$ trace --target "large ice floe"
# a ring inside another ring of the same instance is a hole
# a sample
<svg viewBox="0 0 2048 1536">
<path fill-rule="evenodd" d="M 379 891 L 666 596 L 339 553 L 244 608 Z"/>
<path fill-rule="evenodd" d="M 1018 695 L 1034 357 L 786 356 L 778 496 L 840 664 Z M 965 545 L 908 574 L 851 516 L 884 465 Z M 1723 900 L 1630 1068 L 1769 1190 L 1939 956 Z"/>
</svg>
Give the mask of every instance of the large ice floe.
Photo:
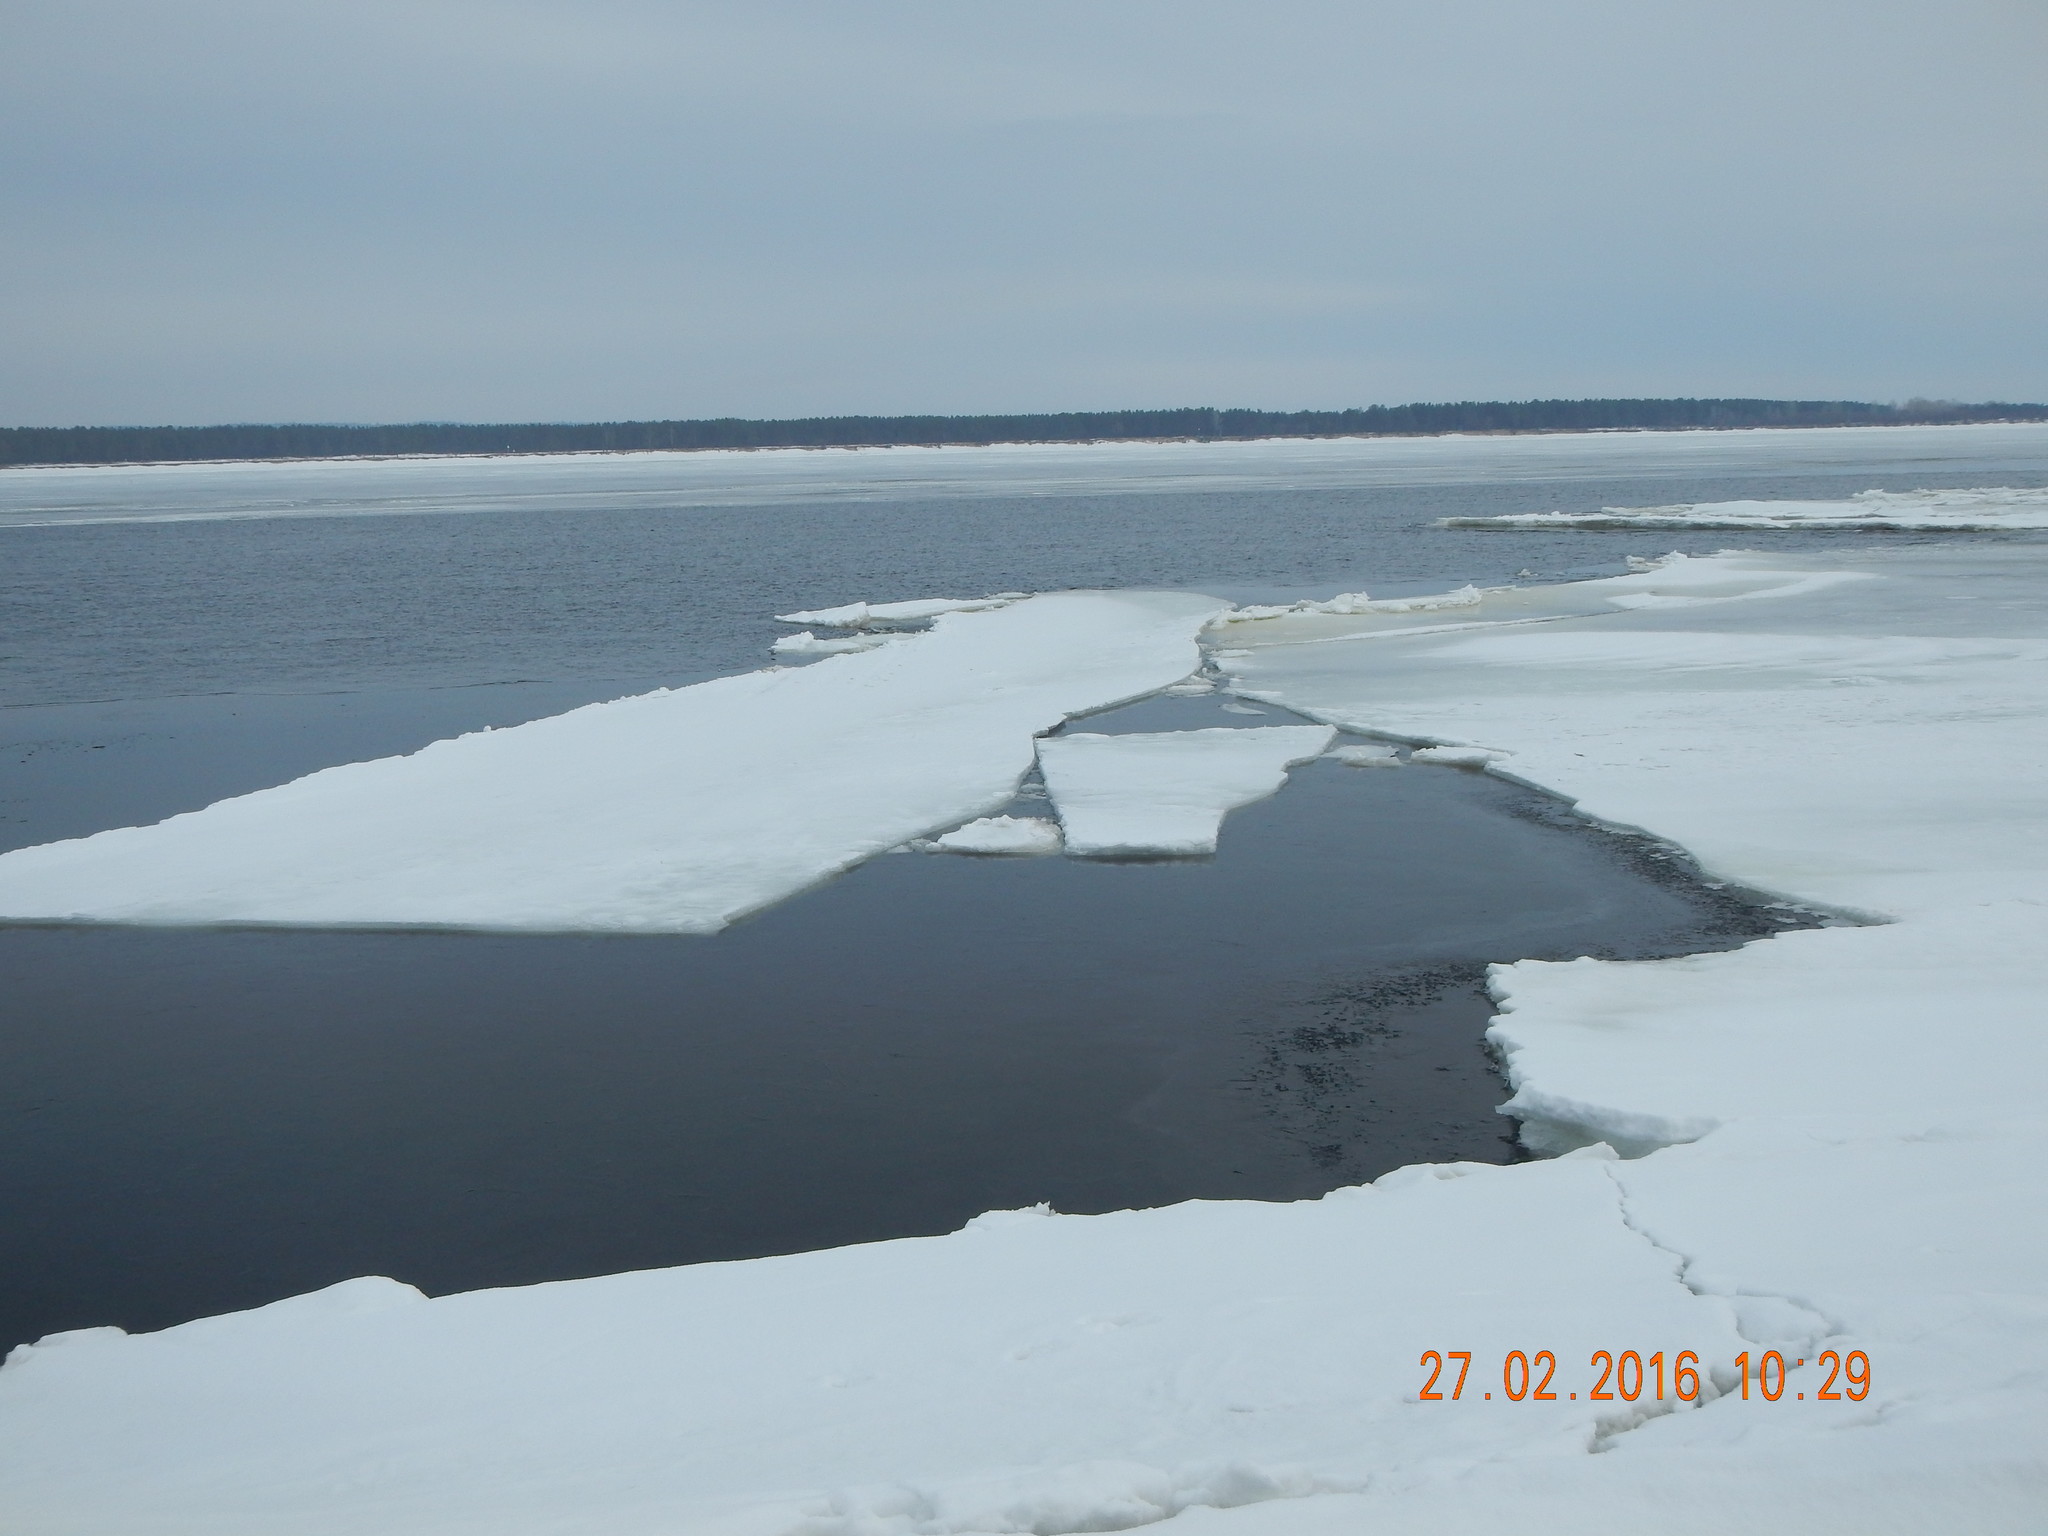
<svg viewBox="0 0 2048 1536">
<path fill-rule="evenodd" d="M 1070 716 L 1141 696 L 1185 678 L 1198 662 L 1197 632 L 1226 605 L 1184 593 L 1057 593 L 1024 600 L 859 607 L 896 623 L 935 618 L 932 628 L 867 651 L 599 704 L 529 724 L 442 741 L 409 756 L 345 765 L 146 827 L 123 829 L 0 855 L 0 918 L 37 920 L 463 928 L 544 931 L 707 932 L 882 851 L 1002 807 L 1034 764 L 1035 738 Z"/>
<path fill-rule="evenodd" d="M 1843 500 L 1788 501 L 1751 500 L 1638 507 L 1608 507 L 1589 513 L 1557 512 L 1440 518 L 1438 526 L 1473 529 L 1522 530 L 1569 529 L 1592 530 L 1791 530 L 1988 532 L 2048 528 L 2048 489 L 1976 488 L 1971 489 L 1900 492 L 1869 490 Z"/>
<path fill-rule="evenodd" d="M 1239 691 L 1380 739 L 1460 749 L 1463 766 L 1552 787 L 1593 816 L 1680 842 L 1717 878 L 1839 913 L 1844 921 L 1690 959 L 1516 964 L 1495 970 L 1500 1045 L 1532 1163 L 1419 1167 L 1296 1205 L 1217 1201 L 1087 1218 L 1028 1210 L 984 1216 L 951 1236 L 437 1298 L 377 1278 L 143 1337 L 93 1329 L 16 1351 L 0 1374 L 0 1527 L 20 1536 L 861 1535 L 1106 1532 L 1160 1522 L 1206 1536 L 1473 1531 L 2039 1532 L 2048 1503 L 2048 1269 L 2040 964 L 2048 938 L 2048 549 L 2008 546 L 1667 561 L 1612 580 L 1487 594 L 1454 613 L 1293 613 L 1228 626 L 1222 665 Z M 1107 669 L 1055 701 L 1181 678 L 1193 605 L 1147 597 L 1130 607 L 1070 605 L 1055 663 Z M 988 625 L 1035 622 L 1026 603 L 815 669 L 901 666 Z M 990 749 L 984 777 L 950 791 L 957 805 L 1006 785 L 1021 759 Z M 1678 1398 L 1682 1350 L 1699 1356 L 1697 1401 Z M 1158 667 L 1133 665 L 1131 634 L 1157 635 Z M 936 821 L 938 793 L 896 822 Z"/>
</svg>

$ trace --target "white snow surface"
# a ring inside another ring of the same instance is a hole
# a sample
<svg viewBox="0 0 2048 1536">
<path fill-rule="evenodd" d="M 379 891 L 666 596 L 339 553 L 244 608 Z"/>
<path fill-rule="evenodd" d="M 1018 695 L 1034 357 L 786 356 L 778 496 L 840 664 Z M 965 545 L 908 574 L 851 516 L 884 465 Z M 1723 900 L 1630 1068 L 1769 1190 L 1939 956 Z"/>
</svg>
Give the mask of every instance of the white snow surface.
<svg viewBox="0 0 2048 1536">
<path fill-rule="evenodd" d="M 982 855 L 1038 855 L 1059 853 L 1062 846 L 1061 830 L 1056 822 L 1044 818 L 1003 816 L 978 819 L 922 844 L 933 851 Z"/>
<path fill-rule="evenodd" d="M 0 855 L 0 918 L 66 921 L 460 928 L 544 931 L 708 932 L 873 855 L 1003 806 L 1033 762 L 1035 736 L 1075 714 L 1142 696 L 1185 677 L 1200 659 L 1195 634 L 1225 605 L 1185 593 L 1056 593 L 983 611 L 942 614 L 932 629 L 868 651 L 595 705 L 529 724 L 442 741 L 410 756 L 346 765 L 145 827 L 121 829 Z"/>
<path fill-rule="evenodd" d="M 2012 545 L 1675 561 L 1610 581 L 1494 594 L 1454 626 L 1421 615 L 1304 615 L 1233 629 L 1232 684 L 1333 722 L 1399 739 L 1501 753 L 1486 769 L 1556 788 L 1594 815 L 1676 839 L 1722 879 L 1886 921 L 1792 932 L 1729 952 L 1646 963 L 1520 963 L 1494 971 L 1516 1111 L 1543 1162 L 1420 1167 L 1301 1204 L 1205 1203 L 1099 1217 L 1001 1212 L 947 1237 L 437 1298 L 374 1279 L 148 1336 L 93 1329 L 16 1352 L 0 1372 L 0 1524 L 13 1536 L 666 1536 L 933 1536 L 937 1533 L 1115 1531 L 1161 1521 L 1192 1536 L 1642 1529 L 1681 1533 L 2038 1533 L 2048 1504 L 2048 1252 L 2041 957 L 2048 943 L 2048 549 Z M 1702 1403 L 1590 1401 L 1593 1351 L 1699 1351 L 1709 1370 Z M 1556 1352 L 1558 1401 L 1507 1401 L 1501 1365 L 1509 1350 Z M 1819 1402 L 1821 1350 L 1868 1352 L 1874 1385 L 1867 1402 Z M 1417 1402 L 1424 1351 L 1472 1351 L 1471 1379 L 1459 1401 Z M 1781 1401 L 1736 1396 L 1735 1355 L 1795 1360 Z"/>
<path fill-rule="evenodd" d="M 1321 755 L 1336 734 L 1329 727 L 1300 725 L 1132 734 L 1067 733 L 1039 745 L 1039 764 L 1063 829 L 1067 853 L 1087 857 L 1157 857 L 1196 856 L 1215 852 L 1223 819 L 1230 810 L 1273 794 L 1284 784 L 1288 768 Z"/>
<path fill-rule="evenodd" d="M 1843 500 L 1751 500 L 1639 507 L 1606 507 L 1595 513 L 1551 512 L 1439 519 L 1439 526 L 1478 529 L 1527 530 L 1562 529 L 1824 529 L 1866 531 L 1990 531 L 2048 528 L 2048 489 L 1986 488 L 1892 493 L 1873 489 Z"/>
</svg>

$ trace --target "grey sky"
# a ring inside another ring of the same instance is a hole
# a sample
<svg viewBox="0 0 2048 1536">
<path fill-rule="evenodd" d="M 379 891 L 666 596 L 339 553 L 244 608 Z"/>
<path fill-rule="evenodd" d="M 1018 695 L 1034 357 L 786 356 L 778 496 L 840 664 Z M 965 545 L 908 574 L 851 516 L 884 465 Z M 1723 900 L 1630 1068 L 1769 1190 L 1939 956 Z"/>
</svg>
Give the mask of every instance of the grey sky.
<svg viewBox="0 0 2048 1536">
<path fill-rule="evenodd" d="M 1098 408 L 1196 403 L 1296 406 L 1591 393 L 2048 399 L 2048 5 L 2039 0 L 1371 3 L 664 3 L 655 0 L 0 0 L 0 423 L 596 418 Z"/>
</svg>

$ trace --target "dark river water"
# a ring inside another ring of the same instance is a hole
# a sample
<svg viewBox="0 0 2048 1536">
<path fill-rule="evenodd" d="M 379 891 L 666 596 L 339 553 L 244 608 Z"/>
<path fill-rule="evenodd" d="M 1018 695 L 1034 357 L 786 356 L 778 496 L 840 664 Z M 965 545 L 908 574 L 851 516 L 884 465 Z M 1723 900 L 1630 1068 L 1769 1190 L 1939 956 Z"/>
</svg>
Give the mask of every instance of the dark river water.
<svg viewBox="0 0 2048 1536">
<path fill-rule="evenodd" d="M 1789 921 L 1702 886 L 1656 849 L 1587 828 L 1533 792 L 1448 766 L 1359 771 L 1318 762 L 1272 799 L 1233 814 L 1214 860 L 1127 864 L 888 855 L 710 939 L 0 927 L 0 1347 L 71 1326 L 155 1327 L 377 1272 L 438 1292 L 949 1230 L 982 1210 L 1038 1202 L 1085 1212 L 1203 1197 L 1302 1198 L 1418 1160 L 1514 1156 L 1484 1045 L 1483 964 L 1529 956 L 1656 955 L 1729 945 Z M 601 459 L 577 507 L 0 527 L 0 848 L 156 819 L 339 762 L 411 750 L 443 735 L 761 665 L 777 611 L 843 601 L 1077 586 L 1190 586 L 1241 600 L 1607 574 L 1627 555 L 1722 548 L 1731 536 L 1449 533 L 1430 524 L 1445 515 L 2048 480 L 2034 464 L 1646 475 L 1639 455 L 1622 479 L 997 495 L 667 506 L 605 495 Z M 1137 705 L 1109 727 L 1242 723 L 1208 699 Z M 1745 546 L 1841 547 L 1840 535 L 1762 535 Z M 168 470 L 162 501 L 189 510 L 193 493 Z"/>
</svg>

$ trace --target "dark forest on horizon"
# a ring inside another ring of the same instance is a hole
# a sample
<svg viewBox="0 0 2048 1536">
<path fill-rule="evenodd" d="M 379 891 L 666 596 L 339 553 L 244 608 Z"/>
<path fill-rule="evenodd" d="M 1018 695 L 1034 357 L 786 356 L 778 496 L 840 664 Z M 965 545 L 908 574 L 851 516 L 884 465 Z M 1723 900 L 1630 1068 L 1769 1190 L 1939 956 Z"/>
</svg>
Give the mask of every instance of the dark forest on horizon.
<svg viewBox="0 0 2048 1536">
<path fill-rule="evenodd" d="M 173 427 L 0 427 L 0 465 L 676 450 L 1317 437 L 1920 424 L 2048 420 L 2048 404 L 1912 401 L 1901 404 L 1751 399 L 1593 399 L 1409 404 L 1328 411 L 1277 411 L 1214 408 L 955 416 L 846 416 L 775 420 L 721 419 L 590 423 L 251 424 Z"/>
</svg>

